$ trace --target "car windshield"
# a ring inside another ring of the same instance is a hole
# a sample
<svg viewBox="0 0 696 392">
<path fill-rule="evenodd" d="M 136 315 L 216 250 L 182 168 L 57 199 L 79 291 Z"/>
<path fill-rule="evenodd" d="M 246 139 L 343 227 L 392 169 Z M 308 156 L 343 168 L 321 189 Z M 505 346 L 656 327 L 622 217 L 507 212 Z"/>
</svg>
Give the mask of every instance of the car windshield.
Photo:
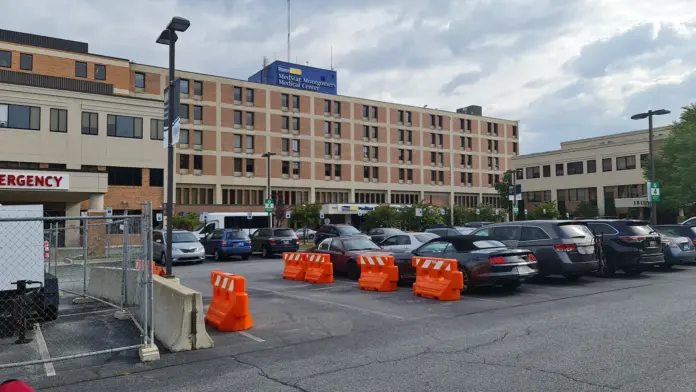
<svg viewBox="0 0 696 392">
<path fill-rule="evenodd" d="M 414 236 L 419 242 L 424 243 L 430 241 L 431 239 L 438 238 L 438 235 L 437 235 L 433 233 L 423 233 L 421 234 L 415 234 Z"/>
<path fill-rule="evenodd" d="M 368 239 L 349 239 L 343 241 L 344 246 L 346 250 L 352 251 L 359 250 L 363 250 L 382 249 L 379 247 L 375 243 Z"/>
<path fill-rule="evenodd" d="M 651 227 L 647 225 L 643 224 L 628 224 L 627 227 L 628 232 L 632 234 L 633 235 L 645 235 L 654 234 L 655 230 Z"/>
<path fill-rule="evenodd" d="M 337 226 L 336 229 L 337 229 L 339 234 L 343 236 L 348 235 L 353 235 L 358 234 L 361 232 L 355 228 L 351 226 Z"/>
<path fill-rule="evenodd" d="M 592 237 L 593 235 L 592 231 L 585 225 L 579 224 L 568 224 L 566 225 L 559 225 L 558 228 L 562 234 L 562 238 L 579 238 Z"/>
<path fill-rule="evenodd" d="M 242 231 L 232 231 L 226 233 L 227 238 L 236 239 L 247 239 L 248 237 L 246 233 Z"/>
<path fill-rule="evenodd" d="M 290 229 L 275 229 L 273 235 L 276 237 L 295 237 L 296 235 L 294 231 Z"/>
<path fill-rule="evenodd" d="M 193 233 L 189 232 L 173 232 L 172 235 L 172 243 L 180 243 L 199 242 L 199 240 Z M 166 232 L 165 235 L 166 237 Z"/>
<path fill-rule="evenodd" d="M 456 227 L 455 230 L 460 233 L 460 234 L 465 235 L 469 234 L 475 230 L 475 228 L 469 227 Z"/>
<path fill-rule="evenodd" d="M 495 240 L 481 240 L 477 241 L 474 241 L 473 244 L 477 249 L 485 249 L 496 248 L 505 247 L 507 246 L 503 243 Z"/>
<path fill-rule="evenodd" d="M 693 234 L 696 235 L 696 227 L 691 227 L 690 229 Z"/>
</svg>

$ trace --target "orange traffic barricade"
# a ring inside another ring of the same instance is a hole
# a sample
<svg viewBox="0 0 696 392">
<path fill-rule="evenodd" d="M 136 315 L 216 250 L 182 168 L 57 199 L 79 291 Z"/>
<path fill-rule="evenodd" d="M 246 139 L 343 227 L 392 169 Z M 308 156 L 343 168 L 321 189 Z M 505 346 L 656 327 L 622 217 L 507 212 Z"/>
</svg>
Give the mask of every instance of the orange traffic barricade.
<svg viewBox="0 0 696 392">
<path fill-rule="evenodd" d="M 295 252 L 283 252 L 283 258 L 285 262 L 285 265 L 282 277 L 289 280 L 304 281 L 307 267 L 306 258 L 307 254 Z"/>
<path fill-rule="evenodd" d="M 358 281 L 358 287 L 363 290 L 385 292 L 396 291 L 399 278 L 399 271 L 394 261 L 394 257 L 390 255 L 360 255 L 357 260 L 361 270 L 360 278 Z"/>
<path fill-rule="evenodd" d="M 461 296 L 460 292 L 463 288 L 463 275 L 461 271 L 458 271 L 458 265 L 457 260 L 425 257 L 412 257 L 412 264 L 416 269 L 416 280 L 413 285 L 413 291 L 415 295 L 443 301 L 459 300 Z"/>
<path fill-rule="evenodd" d="M 211 271 L 211 283 L 213 287 L 213 296 L 205 320 L 216 329 L 220 331 L 226 332 L 247 330 L 253 326 L 253 321 L 249 311 L 248 293 L 246 293 L 246 282 L 245 278 L 241 276 L 220 271 Z"/>
<path fill-rule="evenodd" d="M 312 283 L 322 284 L 334 282 L 333 265 L 330 260 L 330 256 L 326 254 L 320 254 L 306 253 L 304 257 L 306 265 L 305 281 Z"/>
<path fill-rule="evenodd" d="M 154 261 L 152 263 L 152 269 L 153 275 L 165 276 L 166 272 L 165 269 L 159 266 L 158 267 Z"/>
</svg>

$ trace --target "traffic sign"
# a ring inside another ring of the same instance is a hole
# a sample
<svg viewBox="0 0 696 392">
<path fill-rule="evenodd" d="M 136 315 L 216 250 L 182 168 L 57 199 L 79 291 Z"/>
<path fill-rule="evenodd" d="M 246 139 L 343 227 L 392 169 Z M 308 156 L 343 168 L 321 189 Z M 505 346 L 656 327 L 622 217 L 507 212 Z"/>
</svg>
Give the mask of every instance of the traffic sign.
<svg viewBox="0 0 696 392">
<path fill-rule="evenodd" d="M 322 212 L 321 211 L 319 215 L 320 219 L 324 219 L 324 213 Z"/>
<path fill-rule="evenodd" d="M 274 200 L 269 198 L 267 199 L 265 199 L 264 203 L 265 207 L 265 211 L 269 213 L 274 211 Z"/>
<path fill-rule="evenodd" d="M 293 214 L 289 211 L 287 211 L 286 214 L 286 219 L 291 219 L 292 215 Z"/>
<path fill-rule="evenodd" d="M 106 210 L 106 216 L 113 216 L 113 211 L 112 207 L 107 207 Z"/>
<path fill-rule="evenodd" d="M 649 201 L 656 203 L 660 202 L 660 183 L 658 182 L 648 182 L 649 196 Z"/>
<path fill-rule="evenodd" d="M 330 223 L 330 219 L 329 218 L 325 218 L 324 220 L 324 224 L 328 224 Z"/>
<path fill-rule="evenodd" d="M 420 217 L 424 216 L 423 215 L 423 209 L 421 208 L 416 208 L 415 211 L 415 216 Z"/>
<path fill-rule="evenodd" d="M 514 206 L 513 209 L 514 214 L 517 214 L 519 210 L 520 209 L 516 206 Z"/>
<path fill-rule="evenodd" d="M 441 215 L 446 215 L 446 209 L 442 208 L 440 211 Z"/>
<path fill-rule="evenodd" d="M 156 216 L 156 221 L 158 222 L 162 222 L 163 220 L 163 214 L 161 213 L 157 213 Z"/>
<path fill-rule="evenodd" d="M 252 216 L 253 217 L 251 212 L 248 212 L 247 215 L 247 220 L 252 220 Z"/>
<path fill-rule="evenodd" d="M 357 214 L 359 217 L 363 216 L 363 212 L 359 210 L 357 213 Z"/>
<path fill-rule="evenodd" d="M 476 210 L 476 214 L 479 215 L 480 215 L 480 209 L 477 208 Z"/>
</svg>

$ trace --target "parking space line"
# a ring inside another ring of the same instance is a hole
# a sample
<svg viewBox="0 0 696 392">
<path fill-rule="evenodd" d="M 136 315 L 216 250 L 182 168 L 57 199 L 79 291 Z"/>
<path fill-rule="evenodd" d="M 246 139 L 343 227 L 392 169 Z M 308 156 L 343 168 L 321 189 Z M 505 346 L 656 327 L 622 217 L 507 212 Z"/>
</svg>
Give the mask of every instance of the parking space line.
<svg viewBox="0 0 696 392">
<path fill-rule="evenodd" d="M 251 334 L 245 331 L 239 331 L 238 333 L 241 335 L 246 337 L 259 343 L 265 342 L 265 340 Z"/>
<path fill-rule="evenodd" d="M 519 294 L 521 295 L 525 295 L 537 297 L 547 299 L 556 299 L 556 297 L 554 297 L 546 295 L 539 294 L 526 292 L 523 292 Z"/>
<path fill-rule="evenodd" d="M 489 299 L 485 298 L 476 297 L 467 295 L 468 296 L 463 296 L 462 299 L 467 298 L 483 301 L 491 302 L 496 303 L 507 305 L 509 305 L 508 303 L 500 300 Z"/>
<path fill-rule="evenodd" d="M 62 314 L 58 316 L 60 318 L 76 316 L 86 315 L 103 313 L 110 312 L 114 312 L 114 309 L 103 309 L 101 310 L 100 310 L 88 312 L 72 313 Z"/>
<path fill-rule="evenodd" d="M 400 319 L 404 320 L 404 317 L 372 310 L 335 302 L 331 301 L 314 298 L 303 296 L 288 294 L 287 293 L 257 288 L 253 290 L 263 291 L 274 294 L 278 296 L 302 300 L 340 307 L 357 311 L 364 313 L 372 314 L 381 316 L 386 317 Z"/>
<path fill-rule="evenodd" d="M 318 291 L 334 289 L 338 288 L 342 288 L 344 287 L 334 286 L 324 286 L 326 287 L 322 287 L 311 289 L 309 290 L 312 291 Z"/>
<path fill-rule="evenodd" d="M 38 350 L 42 360 L 50 360 L 51 358 L 42 332 L 39 323 L 34 324 L 35 337 L 34 337 L 38 347 Z M 56 374 L 55 368 L 52 362 L 44 362 L 44 368 L 47 376 L 50 377 L 55 376 Z"/>
<path fill-rule="evenodd" d="M 567 291 L 576 292 L 584 292 L 584 290 L 583 289 L 575 288 L 564 287 L 552 286 L 541 285 L 536 287 L 542 287 L 545 289 L 554 289 Z"/>
</svg>

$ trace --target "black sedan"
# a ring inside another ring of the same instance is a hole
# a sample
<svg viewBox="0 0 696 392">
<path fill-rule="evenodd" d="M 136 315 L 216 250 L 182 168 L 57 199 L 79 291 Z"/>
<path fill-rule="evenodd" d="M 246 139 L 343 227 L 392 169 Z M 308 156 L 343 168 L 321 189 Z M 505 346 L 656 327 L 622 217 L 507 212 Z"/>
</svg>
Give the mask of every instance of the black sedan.
<svg viewBox="0 0 696 392">
<path fill-rule="evenodd" d="M 454 259 L 458 261 L 459 269 L 464 274 L 464 288 L 461 292 L 466 292 L 476 287 L 483 286 L 501 286 L 512 289 L 519 287 L 526 280 L 538 274 L 536 259 L 531 251 L 520 249 L 509 248 L 503 243 L 488 237 L 464 235 L 466 236 L 449 236 L 441 237 L 431 240 L 412 252 L 394 253 L 395 261 L 399 268 L 400 280 L 415 280 L 416 272 L 410 259 L 414 256 Z"/>
</svg>

